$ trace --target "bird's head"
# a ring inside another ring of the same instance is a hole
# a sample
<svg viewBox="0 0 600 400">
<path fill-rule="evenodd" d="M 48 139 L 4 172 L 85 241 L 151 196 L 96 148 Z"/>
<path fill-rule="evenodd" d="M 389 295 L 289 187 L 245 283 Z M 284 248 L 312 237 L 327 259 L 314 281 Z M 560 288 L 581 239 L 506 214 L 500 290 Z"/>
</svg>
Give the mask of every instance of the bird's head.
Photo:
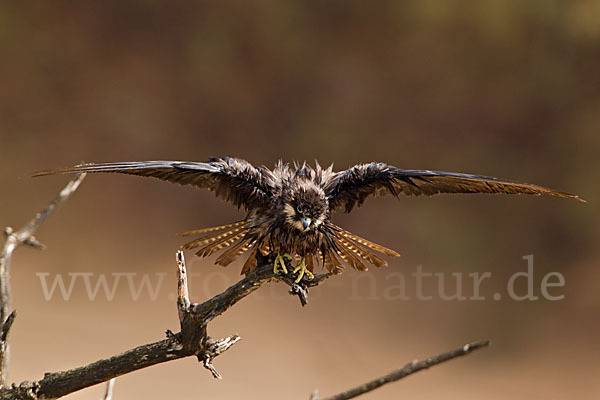
<svg viewBox="0 0 600 400">
<path fill-rule="evenodd" d="M 326 197 L 322 191 L 317 188 L 305 188 L 301 187 L 293 192 L 285 202 L 284 209 L 286 217 L 286 221 L 296 229 L 303 232 L 314 231 L 324 222 L 327 216 L 328 206 L 328 202 Z"/>
</svg>

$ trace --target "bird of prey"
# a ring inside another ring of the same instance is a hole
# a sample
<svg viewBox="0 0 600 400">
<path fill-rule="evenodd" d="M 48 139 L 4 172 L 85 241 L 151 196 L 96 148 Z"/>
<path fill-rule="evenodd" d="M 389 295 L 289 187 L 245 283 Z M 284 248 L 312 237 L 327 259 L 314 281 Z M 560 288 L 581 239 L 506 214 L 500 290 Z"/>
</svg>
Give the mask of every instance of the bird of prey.
<svg viewBox="0 0 600 400">
<path fill-rule="evenodd" d="M 356 165 L 344 171 L 334 172 L 333 167 L 323 168 L 317 163 L 314 168 L 306 164 L 285 164 L 280 160 L 272 170 L 263 166 L 257 167 L 242 159 L 226 157 L 215 157 L 206 162 L 154 161 L 84 164 L 73 167 L 36 172 L 34 176 L 77 172 L 129 174 L 156 178 L 183 185 L 191 185 L 213 191 L 218 196 L 246 210 L 245 218 L 234 223 L 186 232 L 183 236 L 202 235 L 182 246 L 187 249 L 201 248 L 195 253 L 203 258 L 225 249 L 215 262 L 225 267 L 246 252 L 250 252 L 242 269 L 242 274 L 248 274 L 257 266 L 257 254 L 274 256 L 274 272 L 287 274 L 290 267 L 298 282 L 304 278 L 312 279 L 315 264 L 320 263 L 330 272 L 339 272 L 345 264 L 358 270 L 366 270 L 369 264 L 380 268 L 388 263 L 372 250 L 392 257 L 399 256 L 397 252 L 350 233 L 332 222 L 332 212 L 341 209 L 348 213 L 356 206 L 361 206 L 367 197 L 391 194 L 397 197 L 401 194 L 409 196 L 432 195 L 443 193 L 490 193 L 548 195 L 583 200 L 576 195 L 535 185 L 470 174 L 421 170 L 407 170 L 376 162 Z"/>
</svg>

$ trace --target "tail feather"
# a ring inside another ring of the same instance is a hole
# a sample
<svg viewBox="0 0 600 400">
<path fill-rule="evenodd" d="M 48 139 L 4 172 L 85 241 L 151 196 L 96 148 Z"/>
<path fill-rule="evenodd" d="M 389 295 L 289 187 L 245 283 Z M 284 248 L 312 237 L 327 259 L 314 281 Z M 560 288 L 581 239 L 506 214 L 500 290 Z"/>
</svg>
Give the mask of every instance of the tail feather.
<svg viewBox="0 0 600 400">
<path fill-rule="evenodd" d="M 208 245 L 215 242 L 219 242 L 226 238 L 241 232 L 244 232 L 248 229 L 243 225 L 241 226 L 235 226 L 227 230 L 223 231 L 218 231 L 212 234 L 191 241 L 187 243 L 182 246 L 186 249 L 191 249 L 196 248 L 202 245 Z"/>
<path fill-rule="evenodd" d="M 395 251 L 362 238 L 351 233 L 339 227 L 340 226 L 333 225 L 336 230 L 338 234 L 346 238 L 354 241 L 367 247 L 375 250 L 392 257 L 397 257 L 401 255 Z"/>
<path fill-rule="evenodd" d="M 187 236 L 200 234 L 222 230 L 242 226 L 248 225 L 248 220 L 242 220 L 236 222 L 224 225 L 194 230 L 184 232 L 180 233 L 180 236 Z"/>
<path fill-rule="evenodd" d="M 336 272 L 334 273 L 340 272 L 343 268 L 343 264 L 340 262 L 335 253 L 330 247 L 325 247 L 323 250 L 323 263 L 325 268 L 330 272 Z"/>
<path fill-rule="evenodd" d="M 255 247 L 248 257 L 242 268 L 241 274 L 246 275 L 247 275 L 255 269 L 257 265 L 256 254 L 259 248 Z"/>
<path fill-rule="evenodd" d="M 338 246 L 338 253 L 342 259 L 352 267 L 358 270 L 363 271 L 369 270 L 356 255 L 346 247 L 343 243 L 336 239 L 336 243 Z"/>
<path fill-rule="evenodd" d="M 258 251 L 264 256 L 268 255 L 271 251 L 271 247 L 268 240 L 262 240 L 259 244 Z"/>
<path fill-rule="evenodd" d="M 339 240 L 346 248 L 354 253 L 361 258 L 369 263 L 374 265 L 377 267 L 384 267 L 388 265 L 387 262 L 374 254 L 361 246 L 343 237 L 342 236 Z"/>
<path fill-rule="evenodd" d="M 248 239 L 243 239 L 219 256 L 216 261 L 216 264 L 223 266 L 227 266 L 242 254 L 251 248 L 255 241 L 251 238 L 246 238 Z"/>
<path fill-rule="evenodd" d="M 351 258 L 347 253 L 348 252 L 343 252 L 341 249 L 337 248 L 331 253 L 333 253 L 340 257 L 344 263 L 352 267 L 354 267 L 353 264 L 353 262 Z M 344 247 L 340 245 L 339 247 Z"/>
<path fill-rule="evenodd" d="M 305 259 L 305 263 L 307 268 L 310 272 L 314 272 L 314 258 L 312 255 L 308 255 Z"/>
<path fill-rule="evenodd" d="M 247 232 L 243 231 L 241 232 L 234 232 L 227 236 L 223 237 L 223 238 L 200 249 L 195 254 L 201 257 L 207 257 L 216 252 L 226 247 L 230 246 L 237 240 L 243 237 Z"/>
</svg>

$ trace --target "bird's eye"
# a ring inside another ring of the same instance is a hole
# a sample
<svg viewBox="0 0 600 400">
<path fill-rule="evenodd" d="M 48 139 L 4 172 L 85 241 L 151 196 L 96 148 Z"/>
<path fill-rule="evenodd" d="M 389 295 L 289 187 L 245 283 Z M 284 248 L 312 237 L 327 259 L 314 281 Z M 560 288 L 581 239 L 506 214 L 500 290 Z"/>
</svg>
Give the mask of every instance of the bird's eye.
<svg viewBox="0 0 600 400">
<path fill-rule="evenodd" d="M 297 213 L 302 214 L 303 212 L 303 210 L 301 206 L 297 206 L 296 209 Z"/>
</svg>

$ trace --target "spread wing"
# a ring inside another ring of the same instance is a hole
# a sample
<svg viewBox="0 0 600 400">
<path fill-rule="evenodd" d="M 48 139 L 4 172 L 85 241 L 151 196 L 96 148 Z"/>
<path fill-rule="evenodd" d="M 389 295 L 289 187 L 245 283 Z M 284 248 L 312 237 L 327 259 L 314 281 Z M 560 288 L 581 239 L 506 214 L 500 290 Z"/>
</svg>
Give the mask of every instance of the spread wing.
<svg viewBox="0 0 600 400">
<path fill-rule="evenodd" d="M 84 172 L 96 173 L 100 172 L 109 173 L 118 173 L 152 177 L 183 185 L 191 185 L 212 190 L 217 195 L 239 207 L 243 206 L 248 210 L 266 206 L 271 195 L 275 184 L 271 172 L 264 167 L 256 168 L 246 161 L 241 159 L 224 157 L 220 158 L 212 158 L 207 162 L 161 161 L 151 161 L 87 164 L 83 164 L 72 167 L 41 171 L 34 173 L 33 176 L 40 176 L 63 173 Z"/>
<path fill-rule="evenodd" d="M 338 172 L 331 176 L 325 185 L 325 192 L 328 197 L 331 211 L 342 206 L 349 213 L 355 205 L 361 206 L 366 198 L 372 195 L 382 195 L 391 194 L 397 197 L 401 194 L 408 195 L 433 195 L 441 193 L 494 193 L 540 195 L 550 195 L 576 199 L 580 201 L 585 201 L 574 194 L 562 192 L 531 184 L 514 182 L 496 178 L 476 175 L 458 173 L 422 170 L 404 170 L 382 163 L 374 163 L 358 165 L 347 170 Z"/>
</svg>

